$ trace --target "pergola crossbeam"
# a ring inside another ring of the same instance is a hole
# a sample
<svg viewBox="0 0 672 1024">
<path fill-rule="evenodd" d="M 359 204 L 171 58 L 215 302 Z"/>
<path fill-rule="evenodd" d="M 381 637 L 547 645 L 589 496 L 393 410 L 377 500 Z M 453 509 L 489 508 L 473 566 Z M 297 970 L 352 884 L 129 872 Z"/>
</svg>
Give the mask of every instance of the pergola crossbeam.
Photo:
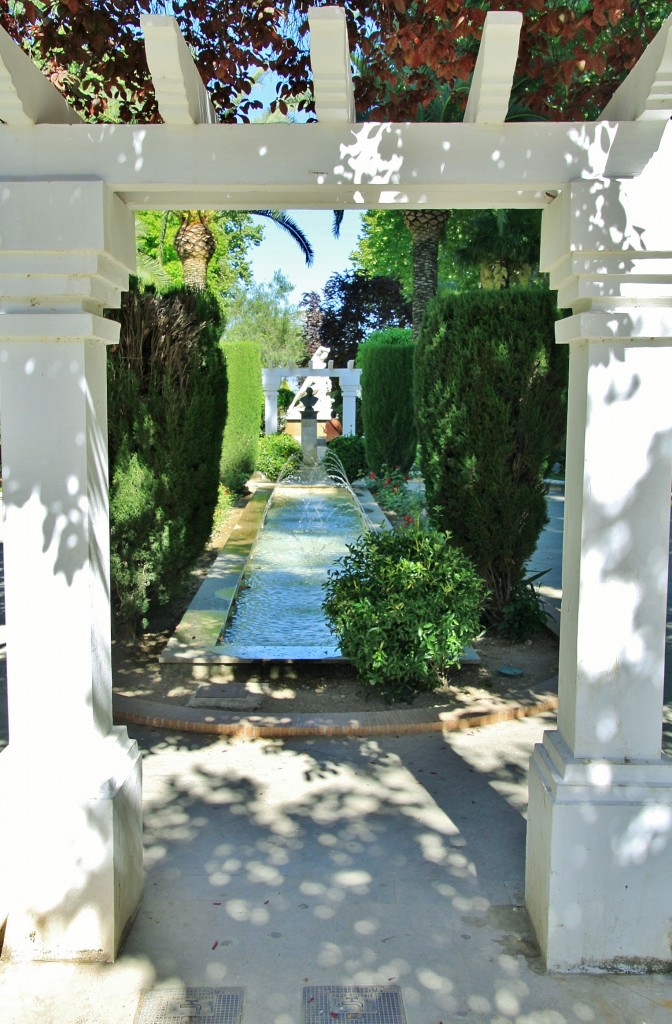
<svg viewBox="0 0 672 1024">
<path fill-rule="evenodd" d="M 217 116 L 187 44 L 174 17 L 161 15 L 142 15 L 140 20 L 145 39 L 145 50 L 163 123 L 180 125 L 217 123 Z"/>
<path fill-rule="evenodd" d="M 602 113 L 602 118 L 621 120 L 649 120 L 668 121 L 672 115 L 672 15 L 670 15 L 656 36 L 649 45 L 638 62 L 616 91 Z"/>
<path fill-rule="evenodd" d="M 80 118 L 57 89 L 41 72 L 4 29 L 0 28 L 0 119 L 8 124 L 28 125 L 45 123 L 62 125 L 81 123 Z"/>
<path fill-rule="evenodd" d="M 544 207 L 572 179 L 595 180 L 604 176 L 629 178 L 641 172 L 660 145 L 665 123 L 546 123 L 487 124 L 290 124 L 173 126 L 169 125 L 129 125 L 35 126 L 25 129 L 0 125 L 0 181 L 96 178 L 104 182 L 129 205 L 138 208 L 217 209 L 294 208 L 383 208 L 395 205 L 411 208 L 449 208 L 456 205 Z"/>
<path fill-rule="evenodd" d="M 315 105 L 318 121 L 325 123 L 346 123 L 355 121 L 354 93 L 351 76 L 350 54 L 344 9 L 340 8 L 319 8 L 313 7 L 309 9 L 310 49 Z"/>
<path fill-rule="evenodd" d="M 490 124 L 503 122 L 507 116 L 514 73 L 517 60 L 523 17 L 521 12 L 489 12 L 486 17 L 484 28 L 464 118 L 466 123 Z"/>
</svg>

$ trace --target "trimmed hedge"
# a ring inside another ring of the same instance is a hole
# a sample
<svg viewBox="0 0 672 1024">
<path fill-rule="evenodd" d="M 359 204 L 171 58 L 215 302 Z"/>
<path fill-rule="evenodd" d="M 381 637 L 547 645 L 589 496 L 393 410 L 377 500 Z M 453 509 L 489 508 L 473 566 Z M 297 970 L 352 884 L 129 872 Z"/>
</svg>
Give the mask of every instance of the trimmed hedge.
<svg viewBox="0 0 672 1024">
<path fill-rule="evenodd" d="M 342 464 L 348 479 L 351 484 L 367 475 L 368 467 L 363 439 L 358 436 L 341 436 L 332 439 L 328 444 L 328 451 L 336 455 Z"/>
<path fill-rule="evenodd" d="M 290 460 L 293 466 L 298 466 L 302 460 L 302 451 L 300 443 L 290 435 L 277 433 L 260 437 L 258 443 L 257 469 L 266 476 L 269 481 L 277 481 L 283 470 Z"/>
<path fill-rule="evenodd" d="M 256 467 L 260 424 L 259 413 L 263 399 L 260 346 L 252 342 L 222 342 L 221 347 L 225 362 L 227 375 L 227 418 L 222 441 L 220 465 L 220 482 L 232 491 L 240 493 Z"/>
<path fill-rule="evenodd" d="M 218 342 L 221 326 L 218 305 L 210 295 L 181 290 L 163 295 L 129 293 L 122 299 L 120 344 L 108 350 L 108 406 L 110 473 L 111 581 L 114 618 L 132 631 L 143 622 L 151 608 L 165 603 L 176 595 L 210 533 L 218 495 L 218 465 L 225 411 L 226 377 Z"/>
<path fill-rule="evenodd" d="M 567 351 L 554 342 L 554 324 L 558 315 L 554 294 L 536 289 L 513 289 L 493 292 L 480 291 L 441 295 L 432 303 L 418 338 L 415 367 L 415 401 L 427 504 L 433 524 L 449 533 L 475 564 L 490 590 L 487 609 L 490 620 L 497 621 L 523 581 L 525 563 L 533 552 L 546 519 L 544 472 L 549 458 L 563 441 L 566 421 Z"/>
<path fill-rule="evenodd" d="M 366 456 L 369 469 L 378 473 L 383 466 L 398 467 L 405 473 L 410 469 L 416 456 L 417 439 L 413 401 L 413 368 L 415 347 L 410 329 L 388 328 L 371 333 L 358 351 L 358 363 L 362 369 L 362 411 Z"/>
</svg>

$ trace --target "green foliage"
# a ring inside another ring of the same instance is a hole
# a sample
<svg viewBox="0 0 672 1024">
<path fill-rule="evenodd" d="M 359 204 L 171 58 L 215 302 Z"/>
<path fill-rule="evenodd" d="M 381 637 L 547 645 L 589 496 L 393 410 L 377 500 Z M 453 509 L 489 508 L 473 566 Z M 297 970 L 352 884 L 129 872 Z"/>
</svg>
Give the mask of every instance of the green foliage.
<svg viewBox="0 0 672 1024">
<path fill-rule="evenodd" d="M 251 219 L 250 214 L 238 211 L 216 211 L 208 216 L 208 225 L 215 238 L 216 246 L 214 255 L 208 266 L 208 287 L 217 297 L 222 307 L 227 309 L 237 284 L 252 281 L 247 249 L 260 243 L 263 237 L 263 229 Z M 183 283 L 183 269 L 174 247 L 174 239 L 181 222 L 181 214 L 176 211 L 144 211 L 136 213 L 136 231 L 139 255 L 157 262 L 169 278 L 173 287 L 181 287 Z"/>
<path fill-rule="evenodd" d="M 335 438 L 328 443 L 328 450 L 338 457 L 342 464 L 348 479 L 351 483 L 365 476 L 368 469 L 363 438 L 356 436 L 341 436 Z"/>
<path fill-rule="evenodd" d="M 502 636 L 514 643 L 523 643 L 544 629 L 547 622 L 547 615 L 542 606 L 539 595 L 534 585 L 535 581 L 546 572 L 542 572 L 520 582 L 514 590 L 510 600 L 503 608 L 501 620 L 498 625 L 498 630 Z"/>
<path fill-rule="evenodd" d="M 184 577 L 209 536 L 217 497 L 219 452 L 225 413 L 225 373 L 218 342 L 219 329 L 217 305 L 212 297 L 179 291 L 162 296 L 130 293 L 122 300 L 120 344 L 108 352 L 108 381 L 112 598 L 116 619 L 135 628 L 152 608 L 167 602 L 180 590 Z"/>
<path fill-rule="evenodd" d="M 278 412 L 286 413 L 293 400 L 295 393 L 285 381 L 280 386 L 278 390 L 277 402 Z"/>
<path fill-rule="evenodd" d="M 348 361 L 356 358 L 358 347 L 371 332 L 387 326 L 410 327 L 411 317 L 410 306 L 403 296 L 397 281 L 386 277 L 367 277 L 349 272 L 342 274 L 333 274 L 328 280 L 324 288 L 319 329 L 319 339 L 321 344 L 330 349 L 330 356 L 336 366 L 346 366 Z"/>
<path fill-rule="evenodd" d="M 222 441 L 220 465 L 220 481 L 233 492 L 240 493 L 256 467 L 259 431 L 259 412 L 262 400 L 261 369 L 260 349 L 258 345 L 250 342 L 227 342 L 220 344 L 227 370 L 227 418 Z"/>
<path fill-rule="evenodd" d="M 250 284 L 240 285 L 234 289 L 232 300 L 227 310 L 228 322 L 224 337 L 225 342 L 253 342 L 260 346 L 262 365 L 266 367 L 285 366 L 291 363 L 301 364 L 306 361 L 307 353 L 299 310 L 288 301 L 293 285 L 277 270 L 270 284 Z"/>
<path fill-rule="evenodd" d="M 413 402 L 413 368 L 415 347 L 410 329 L 392 327 L 371 333 L 359 350 L 358 362 L 362 369 L 362 410 L 366 455 L 369 468 L 378 472 L 383 465 L 398 466 L 404 472 L 409 470 L 415 458 L 417 443 Z"/>
<path fill-rule="evenodd" d="M 260 437 L 258 443 L 257 469 L 261 472 L 271 481 L 276 481 L 283 470 L 289 463 L 294 466 L 299 465 L 302 460 L 302 451 L 300 443 L 290 435 L 284 434 L 275 434 Z"/>
<path fill-rule="evenodd" d="M 329 575 L 325 588 L 324 608 L 331 628 L 339 640 L 343 655 L 353 663 L 363 683 L 390 698 L 409 700 L 419 691 L 432 690 L 439 684 L 441 673 L 458 664 L 463 647 L 477 635 L 485 587 L 470 562 L 459 549 L 449 543 L 449 535 L 436 531 L 410 527 L 398 531 L 370 532 L 348 548 L 348 552 Z"/>
<path fill-rule="evenodd" d="M 540 211 L 512 210 L 453 210 L 439 245 L 438 266 L 438 291 L 461 291 L 481 284 L 485 287 L 530 283 L 545 286 L 546 278 L 538 273 L 538 257 L 540 241 Z M 413 289 L 412 240 L 402 212 L 393 210 L 370 210 L 362 217 L 362 227 L 352 261 L 357 273 L 365 277 L 388 276 L 398 281 L 406 298 L 411 298 Z"/>
<path fill-rule="evenodd" d="M 566 415 L 567 352 L 554 342 L 555 300 L 550 293 L 539 290 L 514 289 L 495 292 L 483 291 L 438 297 L 430 308 L 417 344 L 415 371 L 415 402 L 428 508 L 434 525 L 448 530 L 474 562 L 490 590 L 488 613 L 497 622 L 524 576 L 524 564 L 531 555 L 546 519 L 544 467 L 564 436 Z"/>
</svg>

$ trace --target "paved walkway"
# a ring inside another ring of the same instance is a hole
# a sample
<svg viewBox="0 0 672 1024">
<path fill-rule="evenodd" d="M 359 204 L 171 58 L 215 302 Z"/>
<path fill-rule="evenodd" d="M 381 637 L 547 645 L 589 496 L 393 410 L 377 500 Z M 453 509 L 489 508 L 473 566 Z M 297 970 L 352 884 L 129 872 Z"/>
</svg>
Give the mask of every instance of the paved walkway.
<svg viewBox="0 0 672 1024">
<path fill-rule="evenodd" d="M 133 1024 L 143 992 L 207 987 L 243 989 L 243 1024 L 302 1024 L 301 999 L 303 986 L 398 986 L 409 1024 L 669 1024 L 672 1002 L 670 976 L 546 976 L 523 908 L 526 772 L 531 748 L 553 719 L 529 719 L 456 734 L 360 740 L 232 741 L 142 729 L 135 732 L 144 753 L 145 896 L 121 957 L 109 966 L 42 964 L 0 966 L 0 1018 L 10 1024 Z M 169 1019 L 196 1024 L 199 1019 L 184 1016 Z"/>
</svg>

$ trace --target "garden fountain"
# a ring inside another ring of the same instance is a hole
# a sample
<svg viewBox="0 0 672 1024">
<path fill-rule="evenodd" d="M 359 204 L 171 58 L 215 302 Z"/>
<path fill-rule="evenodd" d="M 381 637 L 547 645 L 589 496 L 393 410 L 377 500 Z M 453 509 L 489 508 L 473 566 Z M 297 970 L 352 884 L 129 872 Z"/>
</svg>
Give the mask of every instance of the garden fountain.
<svg viewBox="0 0 672 1024">
<path fill-rule="evenodd" d="M 162 663 L 191 663 L 194 678 L 211 679 L 224 677 L 217 666 L 260 661 L 300 661 L 341 659 L 339 648 L 326 623 L 322 610 L 322 585 L 328 571 L 366 529 L 390 528 L 366 487 L 353 489 L 338 457 L 328 451 L 315 465 L 288 464 L 275 485 L 259 485 L 160 659 Z"/>
<path fill-rule="evenodd" d="M 341 657 L 339 648 L 328 627 L 322 609 L 322 586 L 328 571 L 370 524 L 366 517 L 338 459 L 329 452 L 316 466 L 288 467 L 274 488 L 262 518 L 261 529 L 234 604 L 233 613 L 223 628 L 218 645 L 224 653 L 246 659 L 315 660 Z"/>
</svg>

